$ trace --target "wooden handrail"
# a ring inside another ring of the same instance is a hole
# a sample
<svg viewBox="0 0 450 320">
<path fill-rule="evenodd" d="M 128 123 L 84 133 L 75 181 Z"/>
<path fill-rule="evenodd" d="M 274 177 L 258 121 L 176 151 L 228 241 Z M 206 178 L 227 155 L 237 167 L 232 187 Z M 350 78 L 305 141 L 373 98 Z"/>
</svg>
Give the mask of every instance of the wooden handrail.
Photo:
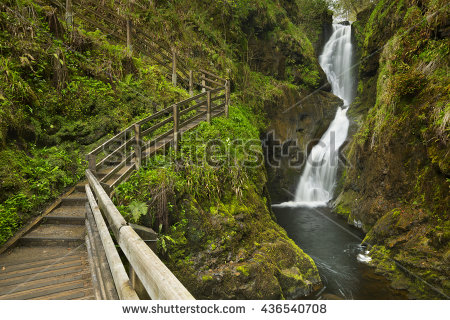
<svg viewBox="0 0 450 320">
<path fill-rule="evenodd" d="M 180 107 L 181 106 L 183 105 L 191 102 L 201 98 L 205 96 L 206 96 L 206 92 L 202 93 L 201 93 L 195 96 L 184 100 L 177 103 Z"/>
<path fill-rule="evenodd" d="M 131 146 L 135 139 L 134 137 L 129 138 L 126 142 L 121 144 L 119 147 L 109 154 L 96 165 L 96 167 L 97 169 L 104 165 L 107 162 L 115 155 L 124 149 L 126 153 L 126 148 L 129 146 Z"/>
<path fill-rule="evenodd" d="M 143 125 L 144 124 L 161 116 L 172 112 L 172 106 L 171 106 L 159 111 L 154 114 L 147 117 L 138 121 L 137 124 Z"/>
<path fill-rule="evenodd" d="M 166 124 L 171 122 L 173 120 L 172 117 L 169 117 L 164 120 L 158 123 L 147 129 L 146 129 L 142 132 L 142 136 L 146 136 L 150 133 L 153 132 L 161 127 Z"/>
<path fill-rule="evenodd" d="M 127 274 L 105 222 L 89 185 L 87 183 L 85 187 L 87 198 L 93 214 L 100 237 L 107 259 L 118 295 L 121 300 L 139 300 L 139 298 L 131 284 L 130 280 Z"/>
<path fill-rule="evenodd" d="M 97 198 L 99 206 L 106 218 L 120 247 L 145 288 L 150 297 L 155 300 L 194 300 L 194 298 L 189 292 L 164 264 L 159 258 L 126 222 L 105 191 L 90 170 L 86 170 L 86 174 L 89 184 Z"/>
<path fill-rule="evenodd" d="M 222 86 L 222 87 L 224 86 L 226 81 L 223 81 L 223 83 L 215 81 L 205 77 L 200 77 L 200 80 L 206 80 L 204 81 L 209 82 L 218 86 Z"/>
<path fill-rule="evenodd" d="M 219 80 L 226 81 L 227 81 L 227 80 L 218 76 L 213 73 L 210 72 L 203 69 L 199 69 L 199 72 L 203 73 L 212 77 Z"/>
<path fill-rule="evenodd" d="M 90 155 L 96 155 L 100 153 L 103 149 L 111 143 L 117 140 L 121 135 L 126 134 L 126 132 L 131 130 L 132 129 L 134 124 L 133 124 L 120 132 L 111 138 L 109 139 L 101 145 L 99 146 L 89 153 L 87 154 Z"/>
</svg>

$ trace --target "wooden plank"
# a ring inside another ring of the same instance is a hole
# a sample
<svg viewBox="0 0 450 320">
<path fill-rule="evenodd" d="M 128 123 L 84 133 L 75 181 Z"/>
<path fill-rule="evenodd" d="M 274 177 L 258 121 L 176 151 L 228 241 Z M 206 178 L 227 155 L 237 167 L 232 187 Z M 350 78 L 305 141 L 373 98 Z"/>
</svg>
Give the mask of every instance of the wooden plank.
<svg viewBox="0 0 450 320">
<path fill-rule="evenodd" d="M 225 83 L 218 82 L 205 77 L 202 77 L 199 79 L 204 80 L 206 81 L 204 82 L 208 82 L 214 84 L 218 86 L 224 86 Z M 226 82 L 225 80 L 224 82 Z"/>
<path fill-rule="evenodd" d="M 145 151 L 143 156 L 144 158 L 142 159 L 144 159 L 155 154 L 159 151 L 164 147 L 172 142 L 172 139 L 168 140 L 159 145 L 154 147 L 152 151 L 152 147 L 150 147 Z M 151 150 L 147 151 L 149 149 Z"/>
<path fill-rule="evenodd" d="M 194 84 L 193 76 L 193 72 L 191 69 L 189 72 L 189 95 L 192 96 L 193 96 Z"/>
<path fill-rule="evenodd" d="M 88 235 L 86 235 L 85 239 L 86 247 L 88 255 L 89 266 L 92 279 L 92 284 L 94 295 L 96 300 L 106 300 L 106 293 L 98 262 L 98 261 L 95 257 L 94 248 L 93 250 L 94 245 L 91 242 L 92 238 Z M 92 232 L 91 231 L 88 222 L 86 222 L 87 232 L 88 234 Z"/>
<path fill-rule="evenodd" d="M 223 110 L 219 112 L 214 115 L 213 117 L 218 117 L 223 114 L 225 114 L 225 110 Z"/>
<path fill-rule="evenodd" d="M 204 101 L 203 101 L 181 111 L 180 111 L 179 115 L 182 116 L 190 112 L 191 111 L 192 111 L 203 105 L 206 105 L 207 104 L 207 100 L 206 100 Z"/>
<path fill-rule="evenodd" d="M 134 145 L 135 156 L 136 168 L 138 171 L 141 166 L 142 158 L 142 142 L 141 137 L 142 139 L 141 125 L 137 124 L 135 124 L 135 147 Z"/>
<path fill-rule="evenodd" d="M 195 116 L 190 119 L 187 120 L 180 125 L 181 129 L 182 128 L 194 121 L 197 120 L 202 117 L 206 115 L 207 112 L 205 111 L 203 112 L 202 112 Z"/>
<path fill-rule="evenodd" d="M 199 69 L 200 72 L 210 76 L 214 78 L 219 80 L 226 81 L 226 79 L 220 77 L 210 72 L 203 69 Z"/>
<path fill-rule="evenodd" d="M 172 48 L 172 83 L 175 87 L 177 84 L 177 57 L 176 48 Z"/>
<path fill-rule="evenodd" d="M 206 120 L 209 124 L 211 121 L 211 91 L 208 91 L 207 94 L 207 109 Z"/>
<path fill-rule="evenodd" d="M 173 133 L 173 129 L 170 130 L 162 134 L 149 142 L 145 145 L 145 149 L 146 149 L 157 143 L 159 141 L 163 139 Z"/>
<path fill-rule="evenodd" d="M 216 88 L 211 90 L 211 94 L 213 94 L 221 91 L 225 89 L 225 87 L 221 86 L 223 87 Z"/>
<path fill-rule="evenodd" d="M 180 118 L 179 113 L 179 106 L 180 105 L 177 104 L 173 105 L 173 132 L 174 148 L 177 153 L 178 149 L 178 146 L 180 137 L 179 128 L 179 122 Z"/>
<path fill-rule="evenodd" d="M 205 85 L 203 84 L 202 83 L 201 87 L 206 89 L 210 91 L 214 90 L 215 89 L 211 87 L 206 85 L 205 83 Z"/>
<path fill-rule="evenodd" d="M 223 108 L 226 104 L 224 101 L 223 103 L 213 107 L 212 110 L 214 111 L 218 109 Z"/>
<path fill-rule="evenodd" d="M 133 157 L 133 154 L 130 154 L 129 156 L 118 165 L 111 170 L 108 174 L 103 177 L 100 181 L 106 183 L 110 178 L 124 167 L 129 160 L 130 162 Z"/>
<path fill-rule="evenodd" d="M 226 98 L 226 94 L 222 94 L 222 95 L 217 96 L 211 99 L 212 102 L 217 100 Z"/>
<path fill-rule="evenodd" d="M 89 185 L 86 185 L 86 192 L 91 209 L 98 231 L 108 262 L 117 292 L 121 300 L 139 300 L 139 299 L 131 284 L 122 262 L 111 237 L 108 229 Z"/>
</svg>

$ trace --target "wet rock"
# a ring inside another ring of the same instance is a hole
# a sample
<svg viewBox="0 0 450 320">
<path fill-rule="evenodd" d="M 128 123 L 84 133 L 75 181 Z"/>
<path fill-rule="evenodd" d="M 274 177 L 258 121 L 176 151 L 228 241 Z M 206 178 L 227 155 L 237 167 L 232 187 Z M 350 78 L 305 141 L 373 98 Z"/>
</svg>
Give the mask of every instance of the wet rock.
<svg viewBox="0 0 450 320">
<path fill-rule="evenodd" d="M 268 185 L 272 200 L 275 203 L 293 199 L 290 193 L 295 192 L 296 185 L 307 158 L 308 153 L 328 128 L 335 115 L 337 108 L 343 105 L 342 100 L 330 93 L 319 90 L 310 94 L 302 94 L 290 88 L 284 88 L 283 100 L 266 106 L 266 112 L 271 120 L 266 133 L 262 138 L 265 143 L 266 165 L 269 180 Z"/>
</svg>

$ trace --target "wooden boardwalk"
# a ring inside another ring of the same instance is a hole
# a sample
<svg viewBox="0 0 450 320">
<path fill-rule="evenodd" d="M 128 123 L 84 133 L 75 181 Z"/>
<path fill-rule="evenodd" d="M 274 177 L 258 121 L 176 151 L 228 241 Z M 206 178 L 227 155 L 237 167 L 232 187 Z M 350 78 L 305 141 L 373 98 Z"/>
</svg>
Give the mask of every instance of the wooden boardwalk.
<svg viewBox="0 0 450 320">
<path fill-rule="evenodd" d="M 89 260 L 90 255 L 86 243 L 86 218 L 85 207 L 86 197 L 82 190 L 80 185 L 69 195 L 61 199 L 60 205 L 50 212 L 41 222 L 19 239 L 15 247 L 3 253 L 0 257 L 0 299 L 96 299 L 94 291 Z"/>
<path fill-rule="evenodd" d="M 17 299 L 21 300 L 36 299 L 119 299 L 114 284 L 101 241 L 99 240 L 97 228 L 91 212 L 86 205 L 87 201 L 85 190 L 86 181 L 83 181 L 57 201 L 51 210 L 35 223 L 5 251 L 0 256 L 0 299 Z M 105 167 L 97 172 L 98 179 L 105 178 L 104 185 L 110 191 L 130 175 L 136 163 L 134 158 L 118 170 L 116 166 Z M 144 158 L 154 154 L 174 141 L 174 131 L 142 151 Z M 199 105 L 199 115 L 194 120 L 179 128 L 178 133 L 183 133 L 197 126 L 200 122 L 208 120 L 205 106 Z M 214 110 L 210 109 L 209 119 L 225 112 L 220 107 Z"/>
</svg>

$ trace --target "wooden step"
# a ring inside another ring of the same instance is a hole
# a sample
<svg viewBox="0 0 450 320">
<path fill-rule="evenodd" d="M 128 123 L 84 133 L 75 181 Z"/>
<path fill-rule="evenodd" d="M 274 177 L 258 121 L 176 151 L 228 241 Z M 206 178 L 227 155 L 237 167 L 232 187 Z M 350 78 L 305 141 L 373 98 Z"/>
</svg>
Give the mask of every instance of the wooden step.
<svg viewBox="0 0 450 320">
<path fill-rule="evenodd" d="M 86 215 L 86 210 L 84 205 L 82 206 L 70 206 L 62 205 L 48 214 L 47 217 L 58 216 L 58 217 L 63 216 L 74 217 L 81 218 L 85 219 Z"/>
<path fill-rule="evenodd" d="M 36 298 L 46 296 L 57 293 L 64 292 L 75 289 L 80 289 L 85 287 L 84 280 L 80 279 L 81 280 L 77 280 L 61 283 L 59 283 L 45 287 L 32 289 L 5 295 L 0 295 L 0 299 L 7 300 L 23 300 Z"/>
<path fill-rule="evenodd" d="M 3 285 L 7 285 L 15 283 L 20 283 L 20 279 L 12 279 L 14 278 L 32 275 L 36 275 L 37 278 L 40 273 L 41 278 L 51 272 L 67 268 L 79 267 L 83 266 L 83 261 L 79 260 L 75 260 L 71 261 L 66 261 L 58 262 L 60 261 L 43 266 L 34 267 L 26 269 L 22 269 L 9 272 L 4 272 L 0 273 L 0 283 Z"/>
<path fill-rule="evenodd" d="M 59 215 L 61 216 L 53 215 L 48 215 L 43 219 L 42 223 L 47 224 L 54 224 L 65 225 L 63 224 L 70 225 L 84 225 L 85 220 L 86 220 L 84 216 L 80 217 L 75 216 Z"/>
<path fill-rule="evenodd" d="M 128 165 L 127 165 L 122 168 L 115 174 L 110 177 L 109 178 L 105 183 L 108 185 L 111 185 L 132 167 L 133 164 L 134 166 L 134 161 L 132 164 Z"/>
<path fill-rule="evenodd" d="M 27 246 L 66 246 L 71 247 L 80 245 L 84 243 L 85 231 L 85 225 L 61 225 L 45 224 L 41 224 L 41 225 L 24 236 L 20 240 L 20 244 Z"/>
<path fill-rule="evenodd" d="M 11 294 L 40 288 L 52 286 L 68 282 L 79 280 L 84 280 L 90 274 L 86 273 L 77 272 L 75 273 L 71 273 L 65 274 L 55 275 L 51 277 L 36 279 L 33 277 L 28 277 L 28 279 L 22 282 L 0 287 L 0 296 L 5 295 L 11 295 Z"/>
<path fill-rule="evenodd" d="M 95 300 L 92 289 L 84 288 L 77 288 L 79 289 L 74 289 L 62 292 L 60 292 L 53 294 L 42 296 L 36 298 L 30 299 L 33 300 L 87 300 Z"/>
<path fill-rule="evenodd" d="M 44 246 L 28 247 L 17 246 L 12 250 L 7 253 L 9 254 L 0 255 L 0 274 L 5 270 L 1 270 L 4 266 L 6 271 L 7 271 L 9 267 L 18 265 L 26 263 L 39 262 L 37 261 L 47 260 L 51 262 L 55 260 L 58 260 L 66 258 L 70 258 L 71 256 L 86 257 L 87 254 L 85 246 L 79 247 L 72 249 L 68 250 L 68 248 L 62 247 L 48 247 Z"/>
<path fill-rule="evenodd" d="M 87 198 L 85 193 L 81 192 L 75 192 L 62 199 L 61 204 L 67 206 L 85 206 L 83 205 L 87 202 Z"/>
<path fill-rule="evenodd" d="M 52 278 L 57 276 L 61 276 L 73 274 L 77 274 L 81 273 L 86 269 L 82 261 L 80 264 L 79 262 L 69 263 L 62 265 L 49 266 L 48 268 L 44 268 L 36 270 L 32 270 L 28 272 L 23 272 L 19 275 L 0 280 L 0 287 L 12 285 L 16 285 L 32 280 L 38 280 Z"/>
<path fill-rule="evenodd" d="M 79 260 L 81 259 L 80 255 L 70 255 L 65 256 L 61 256 L 48 259 L 43 259 L 28 261 L 19 262 L 15 264 L 5 265 L 1 265 L 2 270 L 0 272 L 0 276 L 4 273 L 12 272 L 13 271 L 33 268 L 43 266 L 47 266 L 56 262 L 66 262 Z"/>
<path fill-rule="evenodd" d="M 85 186 L 87 183 L 85 180 L 84 182 L 78 183 L 75 187 L 75 192 L 77 192 L 84 193 L 85 191 Z"/>
</svg>

